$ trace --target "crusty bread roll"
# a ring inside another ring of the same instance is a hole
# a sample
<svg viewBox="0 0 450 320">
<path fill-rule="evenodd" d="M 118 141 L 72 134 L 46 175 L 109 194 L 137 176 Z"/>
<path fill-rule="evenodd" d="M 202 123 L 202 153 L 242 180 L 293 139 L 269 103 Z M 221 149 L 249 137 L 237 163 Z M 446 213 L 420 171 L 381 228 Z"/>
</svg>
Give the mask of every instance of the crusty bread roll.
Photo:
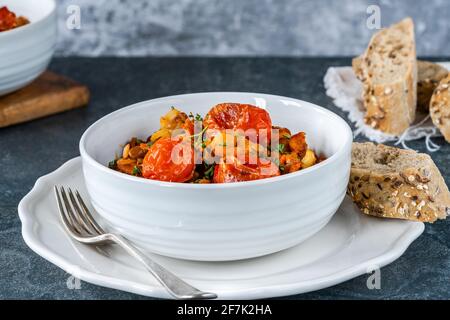
<svg viewBox="0 0 450 320">
<path fill-rule="evenodd" d="M 448 75 L 449 71 L 445 68 L 435 63 L 429 62 L 427 61 L 417 60 L 418 72 L 417 97 L 417 111 L 420 111 L 424 113 L 428 113 L 431 98 L 440 81 Z M 362 73 L 361 68 L 362 56 L 357 56 L 352 61 L 352 67 L 355 74 L 358 79 L 361 79 Z"/>
<path fill-rule="evenodd" d="M 431 99 L 430 106 L 430 114 L 434 124 L 438 127 L 446 140 L 446 141 L 450 143 L 450 79 L 450 74 L 446 78 L 442 79 L 435 91 Z"/>
<path fill-rule="evenodd" d="M 407 18 L 396 24 L 375 34 L 372 38 L 367 49 L 360 60 L 354 61 L 358 76 L 362 81 L 364 86 L 363 97 L 366 113 L 365 119 L 366 123 L 374 128 L 390 134 L 400 135 L 412 124 L 415 118 L 417 95 L 417 67 L 414 25 L 411 18 Z"/>
<path fill-rule="evenodd" d="M 361 210 L 366 214 L 379 217 L 403 219 L 426 222 L 434 222 L 438 219 L 445 219 L 450 212 L 450 194 L 443 178 L 430 156 L 409 150 L 405 150 L 387 146 L 370 143 L 354 143 L 352 150 L 352 164 L 350 180 L 348 187 L 348 193 Z"/>
<path fill-rule="evenodd" d="M 449 73 L 447 69 L 437 64 L 431 62 L 418 60 L 418 84 L 417 93 L 418 97 L 417 106 L 417 110 L 423 112 L 428 113 L 429 111 L 430 101 L 433 94 L 438 85 L 442 79 L 446 77 Z"/>
<path fill-rule="evenodd" d="M 356 76 L 359 80 L 362 80 L 362 69 L 361 71 L 362 59 L 363 59 L 362 56 L 359 56 L 352 59 L 352 68 Z"/>
</svg>

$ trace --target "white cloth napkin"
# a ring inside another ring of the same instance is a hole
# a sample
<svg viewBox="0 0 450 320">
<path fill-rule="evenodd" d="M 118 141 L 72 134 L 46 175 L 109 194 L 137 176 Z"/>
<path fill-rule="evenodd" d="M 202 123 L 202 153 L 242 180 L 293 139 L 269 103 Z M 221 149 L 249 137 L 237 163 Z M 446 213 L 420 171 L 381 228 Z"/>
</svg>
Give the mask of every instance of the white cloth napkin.
<svg viewBox="0 0 450 320">
<path fill-rule="evenodd" d="M 348 113 L 348 118 L 355 123 L 356 130 L 354 132 L 355 137 L 362 134 L 370 140 L 378 143 L 382 143 L 390 141 L 395 141 L 397 145 L 401 144 L 404 148 L 409 149 L 405 142 L 425 138 L 425 143 L 428 151 L 435 152 L 441 148 L 432 142 L 431 138 L 441 136 L 440 131 L 434 125 L 431 120 L 430 116 L 422 113 L 417 113 L 415 123 L 400 136 L 390 135 L 374 129 L 364 123 L 364 118 L 365 110 L 362 101 L 362 84 L 356 77 L 351 67 L 330 67 L 325 75 L 324 80 L 327 95 L 333 99 L 335 105 Z"/>
</svg>

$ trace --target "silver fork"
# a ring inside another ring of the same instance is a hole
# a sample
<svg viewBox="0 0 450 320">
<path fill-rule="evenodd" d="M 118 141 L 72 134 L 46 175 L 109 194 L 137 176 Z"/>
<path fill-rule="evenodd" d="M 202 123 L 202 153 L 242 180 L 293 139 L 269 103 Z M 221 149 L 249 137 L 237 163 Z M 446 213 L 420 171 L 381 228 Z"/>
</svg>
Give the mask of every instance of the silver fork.
<svg viewBox="0 0 450 320">
<path fill-rule="evenodd" d="M 207 292 L 203 292 L 191 286 L 178 277 L 149 258 L 131 244 L 129 241 L 119 234 L 106 232 L 95 220 L 89 211 L 78 191 L 75 189 L 75 195 L 69 187 L 67 193 L 62 186 L 59 191 L 55 185 L 54 189 L 59 209 L 60 216 L 64 227 L 68 234 L 74 239 L 82 243 L 92 245 L 109 244 L 116 243 L 132 256 L 144 264 L 146 268 L 167 290 L 171 295 L 178 299 L 212 299 L 217 298 L 216 294 Z"/>
</svg>

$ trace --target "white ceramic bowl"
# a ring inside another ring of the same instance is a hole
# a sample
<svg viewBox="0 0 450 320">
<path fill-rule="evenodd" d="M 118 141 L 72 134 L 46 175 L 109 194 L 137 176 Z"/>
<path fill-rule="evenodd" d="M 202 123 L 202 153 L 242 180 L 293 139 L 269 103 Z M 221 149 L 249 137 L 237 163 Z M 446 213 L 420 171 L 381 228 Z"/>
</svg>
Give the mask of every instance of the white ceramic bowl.
<svg viewBox="0 0 450 320">
<path fill-rule="evenodd" d="M 336 114 L 310 103 L 285 97 L 254 93 L 236 93 L 218 92 L 181 95 L 147 101 L 121 109 L 102 118 L 87 129 L 79 142 L 85 181 L 93 206 L 102 217 L 124 235 L 142 248 L 163 255 L 191 260 L 220 261 L 243 259 L 265 255 L 291 247 L 312 236 L 328 223 L 344 198 L 350 171 L 352 134 L 348 125 Z M 288 175 L 248 182 L 204 185 L 161 182 L 126 175 L 109 169 L 106 164 L 121 152 L 120 145 L 133 136 L 145 138 L 159 127 L 159 119 L 172 105 L 184 111 L 204 115 L 212 106 L 222 102 L 250 103 L 267 109 L 274 124 L 288 127 L 292 132 L 306 131 L 309 146 L 329 157 L 326 161 L 307 169 Z"/>
<path fill-rule="evenodd" d="M 6 6 L 17 15 L 26 17 L 30 20 L 30 24 L 14 29 L 8 31 L 0 32 L 0 96 L 17 90 L 27 85 L 35 79 L 47 68 L 55 49 L 57 31 L 56 6 L 54 0 L 0 0 L 0 7 Z"/>
</svg>

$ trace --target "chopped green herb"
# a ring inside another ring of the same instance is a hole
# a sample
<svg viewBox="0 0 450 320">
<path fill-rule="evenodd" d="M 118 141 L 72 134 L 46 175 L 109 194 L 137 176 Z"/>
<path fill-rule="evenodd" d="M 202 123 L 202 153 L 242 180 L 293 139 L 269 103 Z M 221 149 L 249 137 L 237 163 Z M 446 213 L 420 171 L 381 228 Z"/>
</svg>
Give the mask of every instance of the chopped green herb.
<svg viewBox="0 0 450 320">
<path fill-rule="evenodd" d="M 272 160 L 277 166 L 280 166 L 279 162 L 279 158 L 277 156 L 276 158 Z"/>
<path fill-rule="evenodd" d="M 117 164 L 117 160 L 113 160 L 108 163 L 108 167 L 111 169 L 115 169 Z"/>
<path fill-rule="evenodd" d="M 285 149 L 285 144 L 280 144 L 279 143 L 278 148 L 279 153 L 284 153 Z"/>
<path fill-rule="evenodd" d="M 284 171 L 283 172 L 285 171 L 285 167 L 282 165 L 279 166 L 280 171 Z"/>
<path fill-rule="evenodd" d="M 195 116 L 195 120 L 198 121 L 203 121 L 203 119 L 200 114 L 197 113 Z"/>
<path fill-rule="evenodd" d="M 290 137 L 292 136 L 286 133 L 282 135 L 284 136 L 283 137 L 288 139 L 292 138 Z"/>
<path fill-rule="evenodd" d="M 132 173 L 132 174 L 136 176 L 140 174 L 141 172 L 139 168 L 140 167 L 134 166 Z"/>
<path fill-rule="evenodd" d="M 214 172 L 215 166 L 214 164 L 210 165 L 206 165 L 205 163 L 205 167 L 206 169 L 204 173 L 204 174 L 207 179 L 212 179 Z"/>
<path fill-rule="evenodd" d="M 218 143 L 214 146 L 217 147 L 225 147 L 228 145 L 225 143 Z M 253 154 L 256 154 L 254 152 L 256 152 L 252 150 L 249 152 L 253 152 Z"/>
<path fill-rule="evenodd" d="M 198 133 L 191 136 L 190 137 L 194 139 L 194 148 L 198 149 L 199 148 L 206 148 L 206 145 L 203 139 L 203 135 L 204 133 L 207 129 L 207 127 L 204 127 L 202 131 Z"/>
<path fill-rule="evenodd" d="M 188 116 L 190 118 L 197 121 L 203 121 L 203 119 L 201 115 L 197 113 L 194 115 L 191 111 Z"/>
<path fill-rule="evenodd" d="M 150 148 L 153 144 L 153 143 L 154 142 L 150 141 L 146 143 Z"/>
</svg>

